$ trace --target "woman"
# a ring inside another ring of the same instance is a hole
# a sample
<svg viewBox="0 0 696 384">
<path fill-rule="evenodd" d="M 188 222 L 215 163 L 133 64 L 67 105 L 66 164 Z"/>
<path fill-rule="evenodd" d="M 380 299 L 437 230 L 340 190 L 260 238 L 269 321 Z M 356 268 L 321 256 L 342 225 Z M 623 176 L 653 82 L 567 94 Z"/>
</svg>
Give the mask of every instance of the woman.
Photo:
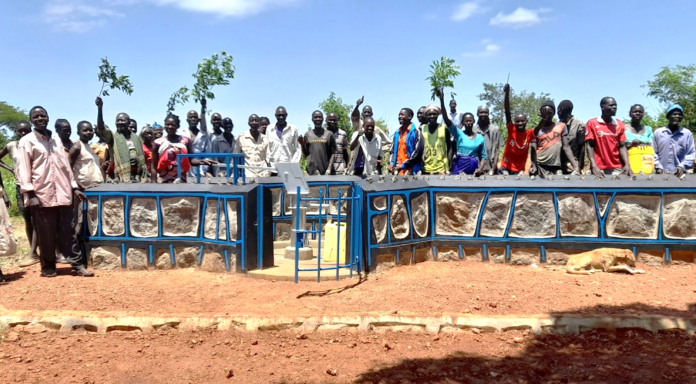
<svg viewBox="0 0 696 384">
<path fill-rule="evenodd" d="M 473 129 L 475 120 L 473 113 L 465 113 L 462 117 L 464 130 L 461 130 L 455 126 L 446 112 L 443 93 L 440 91 L 439 96 L 441 104 L 441 109 L 444 123 L 448 128 L 456 144 L 456 154 L 452 160 L 451 173 L 455 175 L 463 173 L 470 175 L 482 175 L 484 167 L 488 158 L 483 135 L 477 134 Z"/>
<path fill-rule="evenodd" d="M 650 146 L 652 142 L 653 136 L 652 127 L 641 124 L 645 113 L 644 108 L 641 104 L 635 104 L 630 108 L 629 115 L 631 117 L 631 121 L 630 125 L 626 127 L 625 133 L 627 140 L 625 143 L 627 148 L 630 148 L 642 146 Z"/>
<path fill-rule="evenodd" d="M 142 148 L 144 153 L 145 159 L 146 164 L 148 169 L 152 169 L 152 162 L 154 143 L 154 130 L 150 126 L 146 126 L 146 127 L 142 129 L 140 135 L 142 142 Z"/>
<path fill-rule="evenodd" d="M 170 115 L 165 120 L 164 129 L 168 135 L 155 140 L 152 150 L 153 155 L 151 169 L 152 179 L 153 183 L 157 181 L 157 176 L 161 177 L 162 183 L 174 183 L 178 176 L 178 166 L 181 167 L 181 181 L 186 182 L 186 175 L 190 169 L 191 165 L 210 165 L 216 163 L 208 159 L 182 158 L 179 166 L 176 155 L 192 153 L 192 149 L 190 139 L 184 136 L 176 135 L 180 125 L 179 117 L 175 115 Z"/>
</svg>

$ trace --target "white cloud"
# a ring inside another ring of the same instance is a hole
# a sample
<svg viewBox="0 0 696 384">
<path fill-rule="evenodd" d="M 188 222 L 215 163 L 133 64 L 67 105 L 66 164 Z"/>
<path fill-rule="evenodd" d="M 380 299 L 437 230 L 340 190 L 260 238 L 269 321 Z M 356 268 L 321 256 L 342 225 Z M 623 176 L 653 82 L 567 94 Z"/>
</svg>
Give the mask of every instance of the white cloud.
<svg viewBox="0 0 696 384">
<path fill-rule="evenodd" d="M 242 17 L 252 15 L 275 8 L 285 7 L 295 5 L 304 0 L 147 0 L 159 5 L 171 5 L 183 9 L 192 11 L 217 14 L 221 16 L 225 16 Z"/>
<path fill-rule="evenodd" d="M 469 2 L 463 3 L 458 6 L 455 11 L 451 18 L 455 21 L 463 21 L 476 14 L 484 13 L 488 10 L 479 4 L 478 0 L 473 2 Z"/>
<path fill-rule="evenodd" d="M 488 57 L 492 56 L 496 54 L 500 51 L 501 47 L 498 45 L 488 43 L 490 44 L 486 44 L 485 48 L 483 51 L 473 52 L 468 52 L 461 54 L 465 57 L 474 58 L 484 57 Z"/>
<path fill-rule="evenodd" d="M 55 30 L 61 31 L 81 33 L 86 32 L 98 27 L 101 27 L 107 24 L 109 19 L 117 18 L 125 15 L 112 9 L 90 5 L 80 0 L 51 0 L 45 5 L 41 19 Z"/>
<path fill-rule="evenodd" d="M 540 16 L 541 13 L 551 12 L 551 9 L 541 8 L 533 10 L 520 7 L 511 13 L 506 15 L 501 12 L 490 20 L 490 25 L 507 26 L 518 28 L 531 26 L 539 23 L 543 20 Z"/>
</svg>

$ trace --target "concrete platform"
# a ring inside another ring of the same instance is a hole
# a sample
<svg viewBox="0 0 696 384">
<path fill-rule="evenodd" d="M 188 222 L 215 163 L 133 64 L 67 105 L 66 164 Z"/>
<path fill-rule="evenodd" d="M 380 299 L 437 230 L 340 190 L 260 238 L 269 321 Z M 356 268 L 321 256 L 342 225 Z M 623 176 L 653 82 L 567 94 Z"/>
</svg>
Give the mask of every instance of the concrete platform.
<svg viewBox="0 0 696 384">
<path fill-rule="evenodd" d="M 247 277 L 259 279 L 282 281 L 294 281 L 295 275 L 295 260 L 284 259 L 284 244 L 279 244 L 274 249 L 274 267 L 261 270 L 254 270 L 247 272 Z M 315 257 L 310 260 L 300 260 L 300 268 L 317 268 L 317 254 L 316 241 L 309 242 L 313 247 Z M 317 281 L 317 271 L 300 271 L 299 276 L 299 281 Z M 326 271 L 321 271 L 321 281 L 336 280 L 336 270 L 328 270 Z M 339 279 L 350 278 L 350 270 L 342 267 L 339 271 Z M 335 262 L 322 262 L 320 267 L 335 267 L 336 263 Z M 352 277 L 356 278 L 360 277 L 355 270 Z"/>
</svg>

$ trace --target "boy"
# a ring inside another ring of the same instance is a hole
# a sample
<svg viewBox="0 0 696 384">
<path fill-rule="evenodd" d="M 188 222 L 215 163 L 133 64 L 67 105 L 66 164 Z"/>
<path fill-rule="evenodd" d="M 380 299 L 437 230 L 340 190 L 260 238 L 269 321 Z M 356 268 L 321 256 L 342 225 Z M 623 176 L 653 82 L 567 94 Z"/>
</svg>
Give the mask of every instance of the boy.
<svg viewBox="0 0 696 384">
<path fill-rule="evenodd" d="M 352 151 L 358 151 L 353 154 L 352 164 L 353 174 L 357 176 L 366 175 L 381 174 L 381 161 L 383 156 L 381 140 L 375 134 L 375 123 L 373 118 L 369 117 L 364 119 L 363 125 L 364 129 L 353 133 L 350 147 Z"/>
<path fill-rule="evenodd" d="M 15 182 L 17 206 L 25 222 L 25 227 L 27 239 L 30 245 L 30 251 L 19 263 L 19 267 L 27 267 L 36 264 L 41 260 L 36 252 L 37 244 L 37 240 L 35 235 L 29 208 L 24 206 L 24 200 L 20 190 L 19 180 L 15 171 L 18 165 L 18 155 L 17 148 L 20 139 L 31 132 L 31 123 L 25 120 L 21 120 L 16 124 L 15 129 L 17 140 L 9 142 L 0 152 L 0 160 L 9 154 L 13 163 L 13 168 L 9 167 L 0 161 L 0 166 L 15 174 Z"/>
<path fill-rule="evenodd" d="M 525 130 L 529 119 L 523 114 L 517 114 L 514 118 L 514 122 L 511 116 L 509 96 L 510 98 L 510 87 L 508 83 L 504 87 L 505 96 L 504 103 L 506 122 L 506 128 L 508 132 L 508 137 L 506 142 L 499 174 L 517 174 L 525 171 L 526 164 L 530 145 L 534 139 L 534 130 Z M 536 173 L 536 168 L 533 163 L 529 173 Z"/>
</svg>

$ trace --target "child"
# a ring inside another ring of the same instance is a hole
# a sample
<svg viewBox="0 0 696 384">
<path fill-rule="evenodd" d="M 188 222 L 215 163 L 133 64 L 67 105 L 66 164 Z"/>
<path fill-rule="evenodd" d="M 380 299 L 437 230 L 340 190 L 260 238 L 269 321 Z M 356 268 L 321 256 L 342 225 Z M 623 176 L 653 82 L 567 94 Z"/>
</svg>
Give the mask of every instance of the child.
<svg viewBox="0 0 696 384">
<path fill-rule="evenodd" d="M 17 140 L 7 143 L 5 147 L 0 150 L 0 160 L 4 157 L 9 154 L 13 163 L 13 167 L 8 167 L 4 162 L 0 161 L 0 166 L 15 174 L 15 181 L 17 206 L 24 219 L 27 239 L 30 245 L 30 251 L 19 263 L 19 267 L 27 267 L 37 263 L 40 261 L 38 254 L 36 253 L 37 243 L 35 236 L 30 212 L 29 208 L 24 206 L 24 201 L 23 196 L 20 191 L 20 187 L 18 179 L 14 170 L 17 166 L 18 162 L 17 157 L 17 148 L 19 140 L 31 132 L 31 125 L 29 121 L 21 120 L 16 124 L 15 129 Z"/>
<path fill-rule="evenodd" d="M 504 88 L 505 95 L 504 102 L 506 121 L 506 128 L 508 132 L 508 136 L 505 145 L 501 167 L 498 172 L 501 174 L 517 174 L 525 171 L 526 164 L 530 146 L 534 138 L 534 130 L 525 130 L 529 119 L 523 114 L 517 114 L 513 121 L 511 114 L 509 102 L 510 92 L 510 87 L 507 83 Z M 529 173 L 536 173 L 535 166 L 533 163 Z"/>
<path fill-rule="evenodd" d="M 383 155 L 381 139 L 375 133 L 375 123 L 373 118 L 369 117 L 364 119 L 363 124 L 363 129 L 353 133 L 351 143 L 351 150 L 354 151 L 352 162 L 349 166 L 353 169 L 353 174 L 358 176 L 367 175 L 382 174 L 381 163 Z"/>
</svg>

